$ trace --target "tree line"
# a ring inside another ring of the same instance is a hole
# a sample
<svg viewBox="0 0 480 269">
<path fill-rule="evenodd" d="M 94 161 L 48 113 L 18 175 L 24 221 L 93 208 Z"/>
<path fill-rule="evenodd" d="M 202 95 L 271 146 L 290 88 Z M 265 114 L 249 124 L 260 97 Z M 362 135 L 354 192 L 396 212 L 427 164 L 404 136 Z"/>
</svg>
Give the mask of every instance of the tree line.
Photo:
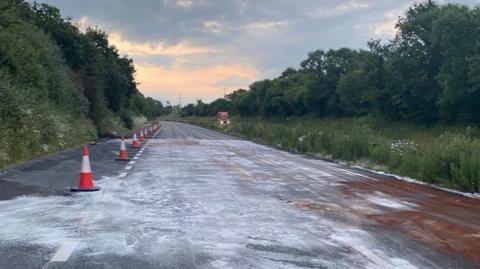
<svg viewBox="0 0 480 269">
<path fill-rule="evenodd" d="M 439 4 L 430 0 L 413 4 L 398 21 L 396 25 L 397 33 L 393 39 L 383 43 L 379 40 L 370 40 L 367 45 L 368 49 L 359 50 L 347 48 L 320 50 L 309 53 L 298 69 L 288 68 L 278 77 L 255 82 L 246 89 L 239 89 L 228 95 L 209 104 L 201 102 L 184 107 L 180 113 L 184 116 L 196 115 L 201 116 L 215 115 L 217 111 L 230 111 L 241 116 L 270 117 L 285 117 L 311 114 L 321 117 L 367 116 L 372 115 L 391 120 L 415 122 L 424 124 L 447 123 L 480 123 L 480 7 L 470 8 L 464 5 L 454 4 Z"/>
<path fill-rule="evenodd" d="M 137 116 L 156 117 L 163 112 L 162 102 L 144 96 L 138 91 L 135 79 L 135 69 L 132 59 L 120 55 L 117 49 L 109 43 L 107 34 L 100 29 L 90 27 L 84 31 L 80 31 L 78 26 L 69 18 L 64 18 L 56 7 L 47 4 L 29 3 L 23 0 L 0 0 L 0 117 L 3 128 L 21 129 L 23 122 L 36 115 L 49 115 L 43 120 L 49 120 L 51 115 L 56 115 L 67 123 L 72 119 L 82 118 L 93 124 L 97 132 L 101 134 L 109 133 L 116 128 L 133 126 L 133 118 Z M 56 124 L 53 118 L 51 124 Z"/>
</svg>

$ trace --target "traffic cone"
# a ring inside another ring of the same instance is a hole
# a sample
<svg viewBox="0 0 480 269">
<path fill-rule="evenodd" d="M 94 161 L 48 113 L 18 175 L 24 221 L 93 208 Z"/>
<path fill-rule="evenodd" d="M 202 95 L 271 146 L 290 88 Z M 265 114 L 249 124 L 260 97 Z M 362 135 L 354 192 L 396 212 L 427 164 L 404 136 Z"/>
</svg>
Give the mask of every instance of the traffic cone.
<svg viewBox="0 0 480 269">
<path fill-rule="evenodd" d="M 148 129 L 147 128 L 144 130 L 145 138 L 146 139 L 150 138 L 149 137 Z"/>
<path fill-rule="evenodd" d="M 72 193 L 73 192 L 86 192 L 97 191 L 101 188 L 94 186 L 93 181 L 93 177 L 90 166 L 89 155 L 89 151 L 87 146 L 85 145 L 83 148 L 83 153 L 81 165 L 81 170 L 78 188 L 71 188 Z"/>
<path fill-rule="evenodd" d="M 145 142 L 145 139 L 143 130 L 141 130 L 140 133 L 140 142 Z"/>
<path fill-rule="evenodd" d="M 120 161 L 130 161 L 130 159 L 128 157 L 128 153 L 126 148 L 124 138 L 122 134 L 121 141 L 119 155 L 119 157 L 115 160 Z"/>
<path fill-rule="evenodd" d="M 140 148 L 140 145 L 137 139 L 137 136 L 135 131 L 133 134 L 132 144 L 131 147 L 134 148 Z"/>
</svg>

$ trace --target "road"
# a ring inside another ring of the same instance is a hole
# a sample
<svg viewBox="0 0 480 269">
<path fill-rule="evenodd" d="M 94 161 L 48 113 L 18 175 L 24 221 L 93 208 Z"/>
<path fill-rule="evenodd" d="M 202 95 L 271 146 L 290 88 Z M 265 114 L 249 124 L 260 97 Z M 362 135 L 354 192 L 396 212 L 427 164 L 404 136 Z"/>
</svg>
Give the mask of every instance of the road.
<svg viewBox="0 0 480 269">
<path fill-rule="evenodd" d="M 0 268 L 476 268 L 480 267 L 480 203 L 478 199 L 469 198 L 422 185 L 406 182 L 333 163 L 260 145 L 183 123 L 164 122 L 157 137 L 149 140 L 140 152 L 129 151 L 136 157 L 129 170 L 124 169 L 125 164 L 112 163 L 108 150 L 119 145 L 116 139 L 92 148 L 92 167 L 101 191 L 96 193 L 68 194 L 60 190 L 75 181 L 79 167 L 70 172 L 70 151 L 47 157 L 4 172 L 0 179 L 7 183 L 15 195 L 0 194 Z M 41 169 L 28 165 L 42 162 Z M 77 148 L 72 150 L 78 166 Z M 51 186 L 54 191 L 45 191 Z"/>
</svg>

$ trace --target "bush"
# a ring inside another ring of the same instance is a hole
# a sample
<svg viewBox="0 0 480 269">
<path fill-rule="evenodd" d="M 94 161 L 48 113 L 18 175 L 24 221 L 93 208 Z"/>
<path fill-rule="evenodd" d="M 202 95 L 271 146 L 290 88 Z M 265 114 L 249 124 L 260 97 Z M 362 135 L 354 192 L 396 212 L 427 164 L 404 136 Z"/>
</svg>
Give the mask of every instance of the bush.
<svg viewBox="0 0 480 269">
<path fill-rule="evenodd" d="M 74 116 L 65 111 L 48 104 L 40 103 L 33 99 L 29 99 L 24 93 L 24 89 L 14 87 L 6 81 L 0 85 L 0 98 L 2 105 L 0 108 L 0 136 L 4 138 L 4 143 L 0 143 L 0 167 L 13 164 L 28 159 L 50 153 L 85 142 L 96 137 L 96 132 L 92 123 L 84 117 Z"/>
</svg>

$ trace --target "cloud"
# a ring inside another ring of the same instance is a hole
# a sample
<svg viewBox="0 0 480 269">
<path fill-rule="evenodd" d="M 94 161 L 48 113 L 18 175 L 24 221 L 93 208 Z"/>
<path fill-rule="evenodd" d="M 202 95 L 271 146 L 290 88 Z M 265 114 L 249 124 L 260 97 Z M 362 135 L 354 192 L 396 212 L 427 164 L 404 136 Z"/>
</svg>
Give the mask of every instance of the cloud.
<svg viewBox="0 0 480 269">
<path fill-rule="evenodd" d="M 378 37 L 384 36 L 388 36 L 393 37 L 397 32 L 396 28 L 395 27 L 397 20 L 398 19 L 391 19 L 384 22 L 377 24 L 373 27 L 373 34 Z"/>
<path fill-rule="evenodd" d="M 202 22 L 204 29 L 215 34 L 220 34 L 224 32 L 224 27 L 220 22 L 216 21 L 204 21 Z"/>
<path fill-rule="evenodd" d="M 193 1 L 191 0 L 176 0 L 175 2 L 177 6 L 185 8 L 188 8 L 192 6 L 193 5 Z"/>
<path fill-rule="evenodd" d="M 410 5 L 405 5 L 400 8 L 393 9 L 388 11 L 384 13 L 384 17 L 388 19 L 386 20 L 375 25 L 374 24 L 373 30 L 373 34 L 377 36 L 377 37 L 386 36 L 393 37 L 397 32 L 397 31 L 396 27 L 395 27 L 399 17 L 403 14 L 408 7 Z"/>
<path fill-rule="evenodd" d="M 364 9 L 370 7 L 370 3 L 368 3 L 357 1 L 350 1 L 336 6 L 334 10 L 338 12 L 346 12 L 355 10 L 360 9 Z"/>
<path fill-rule="evenodd" d="M 81 16 L 76 22 L 77 27 L 81 30 L 79 31 L 85 32 L 88 27 L 92 24 L 87 16 Z"/>
<path fill-rule="evenodd" d="M 254 79 L 271 78 L 278 75 L 288 67 L 298 68 L 299 63 L 313 50 L 346 47 L 357 48 L 366 48 L 366 42 L 372 38 L 390 39 L 395 33 L 395 22 L 406 8 L 419 0 L 294 0 L 144 0 L 140 1 L 124 0 L 37 0 L 57 6 L 64 16 L 70 16 L 79 22 L 84 29 L 89 25 L 97 25 L 110 34 L 110 41 L 117 46 L 121 53 L 127 54 L 133 58 L 140 73 L 136 80 L 141 83 L 140 88 L 146 95 L 174 100 L 178 97 L 178 93 L 187 91 L 193 96 L 201 97 L 206 101 L 220 95 L 212 94 L 218 90 L 221 94 L 221 88 L 247 87 Z M 455 0 L 455 2 L 471 5 L 478 4 L 478 0 Z"/>
<path fill-rule="evenodd" d="M 238 64 L 230 64 L 206 66 L 191 69 L 179 64 L 169 67 L 147 63 L 136 63 L 137 73 L 136 79 L 142 83 L 138 86 L 146 95 L 159 97 L 164 100 L 174 98 L 179 92 L 188 101 L 192 102 L 197 98 L 202 98 L 205 100 L 210 101 L 221 96 L 223 92 L 223 88 L 228 88 L 231 90 L 247 85 L 258 79 L 258 72 L 254 67 Z"/>
<path fill-rule="evenodd" d="M 407 8 L 408 8 L 409 4 L 407 4 L 401 7 L 385 11 L 380 18 L 381 20 L 374 21 L 356 25 L 356 29 L 362 32 L 366 36 L 374 37 L 379 38 L 390 38 L 394 37 L 397 32 L 396 25 L 398 21 L 399 17 L 401 17 Z"/>
<path fill-rule="evenodd" d="M 217 51 L 217 49 L 208 47 L 196 46 L 191 44 L 187 41 L 182 41 L 173 45 L 168 46 L 163 42 L 159 41 L 155 42 L 137 42 L 130 40 L 125 39 L 121 34 L 117 32 L 109 33 L 109 42 L 117 47 L 119 51 L 130 56 L 160 55 L 177 56 L 189 55 L 193 54 L 212 53 Z"/>
<path fill-rule="evenodd" d="M 273 28 L 280 28 L 282 27 L 290 24 L 290 22 L 286 21 L 255 21 L 255 22 L 248 24 L 244 27 L 244 28 L 252 30 L 269 30 Z"/>
<path fill-rule="evenodd" d="M 213 21 L 203 21 L 202 24 L 203 28 L 207 31 L 219 35 L 234 34 L 238 35 L 244 33 L 248 33 L 255 32 L 259 33 L 262 32 L 264 33 L 269 31 L 273 31 L 281 29 L 286 26 L 292 23 L 288 21 L 271 21 L 257 20 L 259 21 L 255 21 L 242 25 L 229 25 L 225 22 Z"/>
<path fill-rule="evenodd" d="M 322 5 L 315 10 L 315 11 L 306 13 L 311 17 L 318 18 L 324 18 L 333 17 L 345 14 L 356 10 L 369 8 L 371 4 L 370 3 L 352 0 L 347 2 L 336 5 L 332 7 Z"/>
</svg>

